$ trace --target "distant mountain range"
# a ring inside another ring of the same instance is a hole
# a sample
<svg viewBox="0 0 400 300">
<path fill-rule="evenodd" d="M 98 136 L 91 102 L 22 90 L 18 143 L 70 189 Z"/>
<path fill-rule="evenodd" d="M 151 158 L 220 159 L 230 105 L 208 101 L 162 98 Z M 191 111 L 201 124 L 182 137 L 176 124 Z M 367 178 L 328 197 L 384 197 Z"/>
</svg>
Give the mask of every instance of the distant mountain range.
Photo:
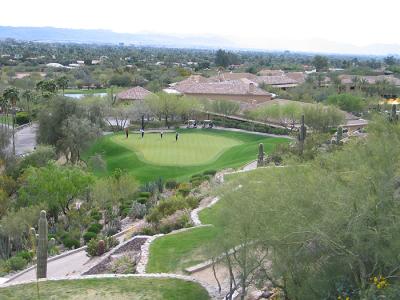
<svg viewBox="0 0 400 300">
<path fill-rule="evenodd" d="M 123 43 L 129 45 L 161 47 L 186 48 L 213 49 L 224 48 L 229 49 L 282 51 L 286 50 L 313 53 L 373 55 L 381 56 L 388 55 L 400 55 L 400 44 L 373 44 L 361 47 L 349 44 L 333 42 L 328 40 L 322 39 L 300 40 L 296 41 L 272 39 L 270 40 L 266 39 L 256 40 L 265 46 L 245 47 L 229 39 L 214 35 L 196 36 L 181 36 L 151 33 L 119 33 L 109 30 L 93 29 L 71 29 L 48 27 L 20 27 L 0 26 L 0 39 L 12 38 L 18 40 L 46 42 L 85 43 L 110 44 L 116 44 Z"/>
<path fill-rule="evenodd" d="M 214 48 L 225 47 L 230 48 L 234 47 L 233 43 L 226 39 L 215 36 L 178 36 L 148 33 L 139 33 L 135 34 L 127 33 L 119 33 L 108 30 L 94 29 L 69 29 L 49 27 L 20 27 L 0 26 L 0 39 L 12 38 L 18 40 L 45 42 L 85 43 L 112 44 L 117 44 L 121 43 L 142 46 L 176 47 L 179 48 Z"/>
</svg>

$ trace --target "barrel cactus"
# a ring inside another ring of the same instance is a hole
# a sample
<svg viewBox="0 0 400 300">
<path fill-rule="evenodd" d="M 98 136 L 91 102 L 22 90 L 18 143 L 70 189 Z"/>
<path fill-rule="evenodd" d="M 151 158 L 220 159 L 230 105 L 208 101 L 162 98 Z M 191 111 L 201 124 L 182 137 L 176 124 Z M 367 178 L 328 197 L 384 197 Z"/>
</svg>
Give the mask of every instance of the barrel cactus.
<svg viewBox="0 0 400 300">
<path fill-rule="evenodd" d="M 105 241 L 103 240 L 99 240 L 98 243 L 98 255 L 100 256 L 106 252 L 106 248 Z"/>
<path fill-rule="evenodd" d="M 38 230 L 39 232 L 37 240 L 37 277 L 38 279 L 42 278 L 46 278 L 47 272 L 47 264 L 48 242 L 48 225 L 46 215 L 46 213 L 43 209 L 40 213 L 40 217 L 38 225 Z"/>
<path fill-rule="evenodd" d="M 257 167 L 260 167 L 264 165 L 264 147 L 263 143 L 260 143 L 259 145 L 258 152 Z"/>
</svg>

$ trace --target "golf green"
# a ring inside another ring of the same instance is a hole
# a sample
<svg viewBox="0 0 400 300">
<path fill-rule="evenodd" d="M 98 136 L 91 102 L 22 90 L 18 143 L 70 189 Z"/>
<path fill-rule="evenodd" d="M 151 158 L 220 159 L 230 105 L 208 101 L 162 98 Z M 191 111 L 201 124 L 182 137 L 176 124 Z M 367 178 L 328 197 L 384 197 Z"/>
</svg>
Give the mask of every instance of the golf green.
<svg viewBox="0 0 400 300">
<path fill-rule="evenodd" d="M 287 143 L 289 139 L 282 137 L 269 137 L 261 135 L 223 130 L 207 129 L 180 129 L 179 138 L 176 142 L 174 133 L 165 133 L 162 140 L 159 133 L 145 133 L 143 140 L 138 134 L 130 134 L 128 140 L 123 133 L 106 136 L 98 140 L 85 155 L 86 159 L 95 154 L 101 154 L 107 165 L 107 171 L 95 174 L 101 176 L 109 174 L 118 168 L 131 173 L 141 182 L 148 182 L 158 178 L 184 180 L 195 174 L 210 170 L 218 170 L 226 168 L 236 168 L 257 159 L 258 147 L 259 143 L 263 143 L 266 154 L 271 152 L 278 143 Z"/>
<path fill-rule="evenodd" d="M 182 166 L 199 165 L 215 161 L 220 154 L 225 150 L 237 145 L 242 144 L 242 141 L 229 137 L 212 135 L 205 133 L 182 132 L 176 141 L 175 133 L 164 133 L 162 140 L 159 133 L 146 133 L 142 139 L 140 134 L 131 134 L 128 139 L 123 135 L 116 135 L 111 138 L 112 141 L 135 152 L 138 158 L 147 163 L 165 166 Z"/>
</svg>

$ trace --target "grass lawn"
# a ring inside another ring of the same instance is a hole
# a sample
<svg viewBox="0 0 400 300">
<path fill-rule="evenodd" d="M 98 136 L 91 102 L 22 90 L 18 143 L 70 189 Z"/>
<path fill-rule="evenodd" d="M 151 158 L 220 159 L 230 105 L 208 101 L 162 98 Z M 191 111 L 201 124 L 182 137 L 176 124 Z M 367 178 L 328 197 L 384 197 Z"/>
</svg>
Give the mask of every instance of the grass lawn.
<svg viewBox="0 0 400 300">
<path fill-rule="evenodd" d="M 179 300 L 194 299 L 198 300 L 209 299 L 207 291 L 198 284 L 181 280 L 175 279 L 137 278 L 115 278 L 111 279 L 87 279 L 79 280 L 49 281 L 39 283 L 40 297 L 41 300 L 54 299 L 86 299 L 91 300 L 104 299 L 127 299 L 154 300 L 158 299 L 163 300 Z M 0 288 L 0 299 L 5 300 L 18 299 L 38 299 L 37 294 L 36 284 L 27 284 L 23 285 L 15 286 L 4 288 Z"/>
<path fill-rule="evenodd" d="M 156 239 L 150 246 L 150 256 L 146 271 L 149 273 L 157 273 L 161 272 L 166 273 L 182 273 L 185 268 L 192 266 L 207 259 L 206 244 L 216 238 L 218 228 L 214 227 L 198 227 L 190 230 L 175 234 L 168 235 Z"/>
<path fill-rule="evenodd" d="M 89 94 L 103 93 L 107 93 L 108 91 L 108 89 L 102 88 L 100 89 L 65 89 L 65 94 L 86 94 L 91 95 Z M 61 90 L 60 92 L 62 92 Z"/>
<path fill-rule="evenodd" d="M 107 172 L 103 174 L 96 174 L 100 176 L 109 174 L 118 167 L 131 173 L 141 182 L 151 181 L 161 177 L 165 179 L 172 178 L 179 180 L 187 179 L 194 174 L 203 172 L 210 169 L 217 170 L 230 167 L 236 168 L 256 159 L 259 143 L 264 143 L 264 148 L 266 153 L 270 152 L 279 143 L 289 142 L 287 138 L 277 138 L 245 133 L 208 129 L 181 129 L 179 141 L 175 143 L 174 134 L 167 134 L 162 141 L 158 133 L 151 134 L 147 132 L 143 140 L 137 134 L 131 134 L 127 140 L 122 133 L 104 137 L 97 141 L 85 155 L 85 159 L 97 153 L 102 154 L 107 164 Z"/>
</svg>

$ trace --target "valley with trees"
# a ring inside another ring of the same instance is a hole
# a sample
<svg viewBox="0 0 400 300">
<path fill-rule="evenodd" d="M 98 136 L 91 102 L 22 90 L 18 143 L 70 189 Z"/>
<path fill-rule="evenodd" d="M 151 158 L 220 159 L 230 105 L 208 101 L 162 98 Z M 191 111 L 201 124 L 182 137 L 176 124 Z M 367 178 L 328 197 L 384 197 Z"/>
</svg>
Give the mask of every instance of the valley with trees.
<svg viewBox="0 0 400 300">
<path fill-rule="evenodd" d="M 36 42 L 6 39 L 0 42 L 0 299 L 249 299 L 299 300 L 306 299 L 396 299 L 400 298 L 399 243 L 399 187 L 400 130 L 398 105 L 400 100 L 400 60 L 398 56 L 378 56 L 222 49 L 185 49 L 128 45 Z M 35 138 L 27 142 L 26 131 Z"/>
</svg>

